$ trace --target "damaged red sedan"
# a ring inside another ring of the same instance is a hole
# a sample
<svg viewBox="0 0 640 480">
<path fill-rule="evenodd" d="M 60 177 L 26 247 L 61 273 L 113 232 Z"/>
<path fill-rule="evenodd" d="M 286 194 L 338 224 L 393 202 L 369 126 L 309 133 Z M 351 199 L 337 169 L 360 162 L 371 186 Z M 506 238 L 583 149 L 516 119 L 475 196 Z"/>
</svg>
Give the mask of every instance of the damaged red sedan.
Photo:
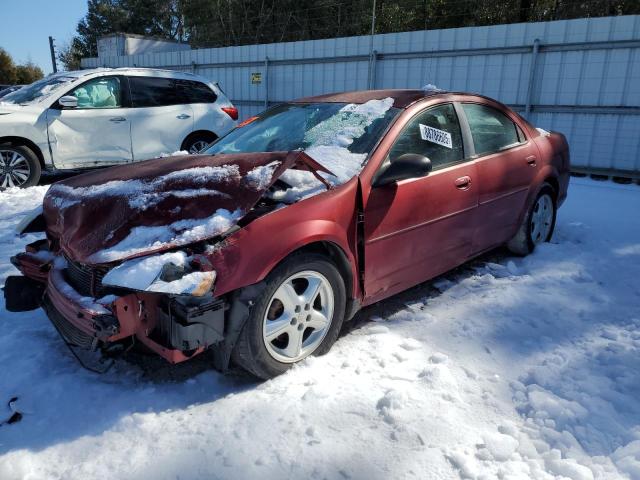
<svg viewBox="0 0 640 480">
<path fill-rule="evenodd" d="M 244 122 L 200 155 L 163 158 L 84 174 L 52 185 L 41 210 L 22 223 L 22 232 L 45 231 L 47 236 L 11 259 L 24 276 L 9 277 L 5 289 L 7 308 L 14 311 L 42 307 L 73 352 L 92 351 L 107 357 L 138 342 L 173 363 L 182 362 L 212 348 L 216 367 L 224 371 L 232 361 L 262 379 L 276 376 L 309 355 L 328 352 L 343 325 L 361 308 L 441 274 L 486 251 L 505 244 L 518 255 L 531 252 L 537 244 L 551 239 L 557 210 L 566 197 L 569 178 L 569 150 L 564 135 L 536 129 L 509 108 L 484 96 L 433 90 L 382 90 L 342 93 L 301 99 L 274 107 Z"/>
</svg>

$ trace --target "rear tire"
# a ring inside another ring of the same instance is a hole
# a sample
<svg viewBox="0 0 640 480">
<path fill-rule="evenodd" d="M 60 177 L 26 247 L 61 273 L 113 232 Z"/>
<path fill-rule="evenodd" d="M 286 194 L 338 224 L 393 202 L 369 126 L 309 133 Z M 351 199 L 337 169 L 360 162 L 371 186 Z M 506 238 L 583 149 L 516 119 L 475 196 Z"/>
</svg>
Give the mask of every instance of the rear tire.
<svg viewBox="0 0 640 480">
<path fill-rule="evenodd" d="M 25 188 L 37 185 L 40 179 L 41 173 L 41 166 L 38 158 L 32 150 L 25 146 L 0 146 L 0 190 L 13 187 Z"/>
<path fill-rule="evenodd" d="M 337 338 L 344 320 L 346 293 L 344 282 L 336 266 L 325 257 L 315 253 L 294 254 L 274 269 L 265 279 L 266 286 L 257 296 L 232 354 L 233 361 L 260 379 L 269 379 L 284 373 L 296 363 L 311 355 L 321 355 L 327 353 Z"/>
<path fill-rule="evenodd" d="M 554 231 L 557 211 L 556 198 L 555 192 L 551 186 L 545 183 L 536 198 L 526 215 L 517 233 L 507 244 L 507 248 L 514 254 L 524 256 L 532 253 L 538 244 L 550 241 Z"/>
<path fill-rule="evenodd" d="M 182 145 L 181 150 L 185 150 L 190 154 L 197 154 L 217 139 L 216 135 L 210 132 L 200 132 L 191 135 L 185 139 Z"/>
</svg>

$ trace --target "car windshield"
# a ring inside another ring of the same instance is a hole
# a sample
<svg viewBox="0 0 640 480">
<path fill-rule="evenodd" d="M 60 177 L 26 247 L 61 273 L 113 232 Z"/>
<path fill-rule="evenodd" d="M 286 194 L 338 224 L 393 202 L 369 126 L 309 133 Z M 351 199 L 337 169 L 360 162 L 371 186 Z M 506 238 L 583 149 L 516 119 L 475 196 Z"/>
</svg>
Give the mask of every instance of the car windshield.
<svg viewBox="0 0 640 480">
<path fill-rule="evenodd" d="M 4 96 L 1 101 L 4 103 L 21 104 L 25 104 L 38 101 L 59 89 L 70 82 L 76 80 L 76 77 L 66 76 L 53 76 L 42 79 Z"/>
<path fill-rule="evenodd" d="M 266 152 L 303 150 L 312 158 L 334 173 L 336 183 L 342 183 L 359 173 L 372 150 L 391 122 L 397 115 L 400 110 L 392 107 L 394 99 L 386 98 L 381 100 L 371 100 L 363 104 L 331 103 L 285 103 L 270 109 L 263 113 L 254 120 L 233 130 L 206 150 L 207 154 L 253 152 Z"/>
</svg>

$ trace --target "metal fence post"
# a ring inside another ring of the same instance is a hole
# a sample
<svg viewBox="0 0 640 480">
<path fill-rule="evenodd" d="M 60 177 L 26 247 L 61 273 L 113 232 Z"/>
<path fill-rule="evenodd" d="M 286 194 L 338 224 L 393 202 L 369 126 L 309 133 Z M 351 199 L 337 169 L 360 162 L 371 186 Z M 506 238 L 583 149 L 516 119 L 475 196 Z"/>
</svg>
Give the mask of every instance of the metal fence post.
<svg viewBox="0 0 640 480">
<path fill-rule="evenodd" d="M 375 89 L 376 79 L 376 71 L 378 52 L 375 50 L 372 51 L 370 62 L 370 66 L 368 84 L 368 89 Z"/>
<path fill-rule="evenodd" d="M 264 66 L 265 72 L 265 81 L 264 86 L 265 84 L 264 105 L 264 109 L 268 108 L 269 102 L 269 60 L 268 56 L 265 56 Z"/>
<path fill-rule="evenodd" d="M 529 119 L 529 115 L 532 109 L 533 92 L 534 86 L 536 69 L 538 53 L 539 53 L 540 40 L 536 38 L 533 43 L 530 66 L 528 83 L 527 87 L 526 100 L 525 110 L 524 114 L 525 118 Z"/>
</svg>

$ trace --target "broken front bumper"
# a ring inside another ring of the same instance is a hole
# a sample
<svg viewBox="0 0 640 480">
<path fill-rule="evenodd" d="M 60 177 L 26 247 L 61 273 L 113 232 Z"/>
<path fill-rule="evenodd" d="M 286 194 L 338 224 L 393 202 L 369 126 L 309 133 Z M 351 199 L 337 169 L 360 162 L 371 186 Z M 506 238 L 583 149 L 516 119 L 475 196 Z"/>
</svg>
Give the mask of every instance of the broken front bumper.
<svg viewBox="0 0 640 480">
<path fill-rule="evenodd" d="M 101 304 L 95 303 L 89 297 L 82 297 L 65 282 L 61 270 L 53 269 L 49 275 L 42 305 L 49 318 L 56 328 L 68 343 L 79 347 L 95 349 L 101 343 L 113 342 L 120 338 L 120 324 L 110 309 Z"/>
<path fill-rule="evenodd" d="M 132 292 L 119 296 L 103 297 L 102 301 L 79 293 L 67 280 L 75 275 L 73 266 L 61 264 L 40 251 L 28 251 L 12 258 L 12 263 L 28 278 L 18 277 L 23 280 L 22 284 L 31 282 L 39 302 L 54 326 L 68 345 L 91 351 L 106 347 L 129 337 L 134 337 L 147 347 L 171 363 L 182 362 L 202 352 L 209 346 L 223 341 L 226 305 L 223 301 L 214 299 L 195 305 L 185 306 L 165 295 Z M 5 296 L 17 293 L 15 288 L 5 292 Z M 79 285 L 81 290 L 86 290 L 84 283 Z M 95 287 L 96 283 L 92 277 L 90 284 Z"/>
</svg>

